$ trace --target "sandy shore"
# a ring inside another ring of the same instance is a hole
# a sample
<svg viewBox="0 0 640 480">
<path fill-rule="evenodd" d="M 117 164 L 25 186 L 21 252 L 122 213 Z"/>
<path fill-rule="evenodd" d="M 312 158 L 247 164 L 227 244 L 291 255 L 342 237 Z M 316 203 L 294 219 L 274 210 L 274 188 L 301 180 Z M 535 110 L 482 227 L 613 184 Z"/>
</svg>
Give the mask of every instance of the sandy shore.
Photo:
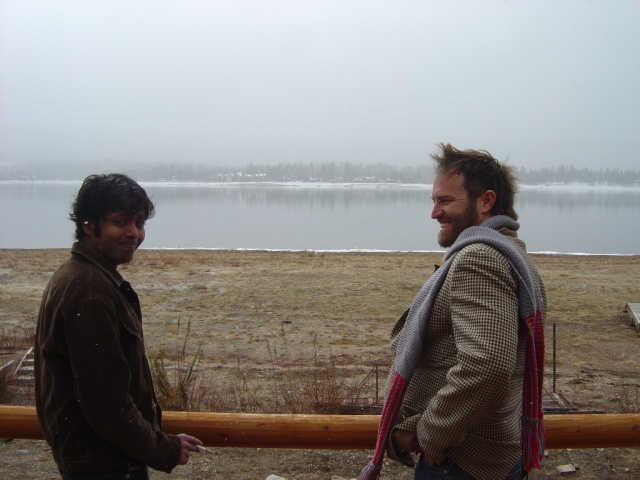
<svg viewBox="0 0 640 480">
<path fill-rule="evenodd" d="M 299 372 L 317 365 L 328 365 L 340 371 L 340 375 L 355 381 L 366 376 L 377 365 L 382 369 L 388 365 L 387 336 L 396 317 L 408 306 L 443 254 L 435 253 L 347 253 L 144 250 L 139 251 L 134 262 L 120 269 L 140 294 L 145 320 L 145 336 L 149 355 L 170 357 L 182 344 L 189 327 L 188 353 L 202 349 L 201 371 L 209 383 L 225 393 L 240 381 L 247 385 L 255 399 L 269 393 L 269 379 L 278 372 Z M 547 323 L 547 389 L 552 388 L 552 324 L 556 324 L 556 388 L 571 403 L 582 410 L 601 410 L 610 413 L 638 411 L 640 378 L 637 331 L 629 326 L 629 317 L 623 310 L 627 302 L 640 302 L 639 279 L 640 256 L 534 255 L 548 292 L 549 308 Z M 4 359 L 16 354 L 11 348 L 12 339 L 33 328 L 42 292 L 50 275 L 68 255 L 68 249 L 54 250 L 0 250 L 0 324 L 4 341 L 2 352 Z M 210 478 L 262 479 L 275 472 L 289 479 L 330 479 L 332 475 L 355 477 L 367 452 L 282 452 L 294 464 L 305 463 L 318 468 L 300 466 L 278 471 L 283 459 L 275 461 L 273 451 L 244 473 L 236 473 L 251 464 L 256 453 L 239 449 L 232 460 L 230 451 L 221 451 L 218 465 L 241 461 L 236 470 L 213 466 L 200 460 L 167 478 Z M 0 474 L 19 468 L 19 452 L 0 461 Z M 627 467 L 640 474 L 639 459 L 633 463 L 624 455 L 618 460 L 629 463 Z M 407 478 L 402 470 L 386 478 Z M 555 450 L 553 464 L 564 461 Z M 35 441 L 26 445 L 36 445 L 45 452 L 47 447 Z M 579 478 L 606 478 L 594 473 Z M 633 478 L 612 475 L 609 468 L 607 478 Z M 2 444 L 3 451 L 17 444 Z M 45 454 L 41 461 L 50 468 Z M 555 478 L 550 470 L 545 478 Z"/>
</svg>

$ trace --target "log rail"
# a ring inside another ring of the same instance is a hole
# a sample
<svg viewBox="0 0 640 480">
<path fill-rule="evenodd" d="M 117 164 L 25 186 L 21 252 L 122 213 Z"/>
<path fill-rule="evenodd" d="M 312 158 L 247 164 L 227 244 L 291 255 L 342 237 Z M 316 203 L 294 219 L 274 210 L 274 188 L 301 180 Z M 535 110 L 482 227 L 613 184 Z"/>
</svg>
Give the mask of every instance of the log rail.
<svg viewBox="0 0 640 480">
<path fill-rule="evenodd" d="M 201 439 L 206 446 L 223 447 L 301 449 L 373 449 L 375 445 L 379 415 L 326 415 L 211 413 L 166 411 L 163 415 L 164 430 L 170 433 L 188 433 Z M 573 448 L 578 449 L 601 448 L 629 448 L 640 447 L 640 414 L 563 414 L 545 416 L 546 448 L 550 449 Z M 43 439 L 34 407 L 0 406 L 0 438 Z"/>
</svg>

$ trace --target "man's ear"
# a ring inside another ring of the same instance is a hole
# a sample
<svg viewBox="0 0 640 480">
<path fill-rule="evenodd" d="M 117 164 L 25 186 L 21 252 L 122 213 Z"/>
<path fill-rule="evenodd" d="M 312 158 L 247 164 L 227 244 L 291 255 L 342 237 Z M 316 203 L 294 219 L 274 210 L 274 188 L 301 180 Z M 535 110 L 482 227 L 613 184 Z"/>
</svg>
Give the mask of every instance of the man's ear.
<svg viewBox="0 0 640 480">
<path fill-rule="evenodd" d="M 488 214 L 493 208 L 496 202 L 497 196 L 494 190 L 486 190 L 479 198 L 480 209 L 480 213 L 484 214 Z"/>
<path fill-rule="evenodd" d="M 90 221 L 86 220 L 82 222 L 82 228 L 84 232 L 87 236 L 91 236 L 93 232 L 94 228 L 93 222 L 88 222 Z"/>
</svg>

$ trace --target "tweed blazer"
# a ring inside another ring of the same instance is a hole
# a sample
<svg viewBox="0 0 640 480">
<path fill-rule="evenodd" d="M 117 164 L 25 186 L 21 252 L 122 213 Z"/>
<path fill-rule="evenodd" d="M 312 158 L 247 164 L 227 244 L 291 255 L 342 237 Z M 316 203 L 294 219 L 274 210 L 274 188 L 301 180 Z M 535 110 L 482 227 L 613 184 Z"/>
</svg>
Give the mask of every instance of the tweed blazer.
<svg viewBox="0 0 640 480">
<path fill-rule="evenodd" d="M 430 458 L 449 458 L 478 480 L 503 478 L 521 457 L 520 443 L 521 439 L 522 385 L 525 360 L 526 327 L 519 322 L 518 282 L 508 260 L 494 248 L 481 242 L 464 247 L 456 256 L 434 303 L 417 369 L 413 373 L 395 429 L 416 431 L 420 447 Z M 544 287 L 534 263 L 526 252 L 525 243 L 517 239 L 516 232 L 504 229 L 500 232 L 507 236 L 522 253 L 534 279 L 543 308 L 543 317 L 546 311 L 546 299 Z M 404 314 L 393 327 L 390 346 L 394 352 L 406 318 Z M 409 455 L 400 456 L 389 444 L 388 456 L 409 465 L 413 462 Z"/>
</svg>

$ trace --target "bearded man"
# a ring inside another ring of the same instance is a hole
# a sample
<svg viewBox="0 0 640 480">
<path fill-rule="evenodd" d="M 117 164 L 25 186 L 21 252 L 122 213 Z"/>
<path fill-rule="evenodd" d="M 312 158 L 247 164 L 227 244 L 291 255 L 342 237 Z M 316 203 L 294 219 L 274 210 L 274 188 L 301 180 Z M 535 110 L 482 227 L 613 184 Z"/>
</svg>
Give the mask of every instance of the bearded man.
<svg viewBox="0 0 640 480">
<path fill-rule="evenodd" d="M 514 205 L 517 183 L 511 168 L 499 162 L 485 151 L 459 150 L 448 144 L 440 144 L 441 154 L 432 156 L 437 165 L 432 194 L 433 208 L 430 216 L 440 224 L 438 239 L 440 246 L 448 248 L 443 265 L 434 272 L 392 330 L 391 346 L 395 356 L 380 424 L 377 445 L 372 461 L 362 472 L 360 479 L 378 479 L 385 451 L 393 459 L 415 468 L 414 479 L 514 480 L 522 478 L 529 469 L 538 468 L 545 448 L 541 402 L 544 356 L 543 326 L 546 309 L 546 297 L 543 283 L 523 241 L 517 238 L 518 223 Z M 414 454 L 419 455 L 416 466 Z"/>
</svg>

